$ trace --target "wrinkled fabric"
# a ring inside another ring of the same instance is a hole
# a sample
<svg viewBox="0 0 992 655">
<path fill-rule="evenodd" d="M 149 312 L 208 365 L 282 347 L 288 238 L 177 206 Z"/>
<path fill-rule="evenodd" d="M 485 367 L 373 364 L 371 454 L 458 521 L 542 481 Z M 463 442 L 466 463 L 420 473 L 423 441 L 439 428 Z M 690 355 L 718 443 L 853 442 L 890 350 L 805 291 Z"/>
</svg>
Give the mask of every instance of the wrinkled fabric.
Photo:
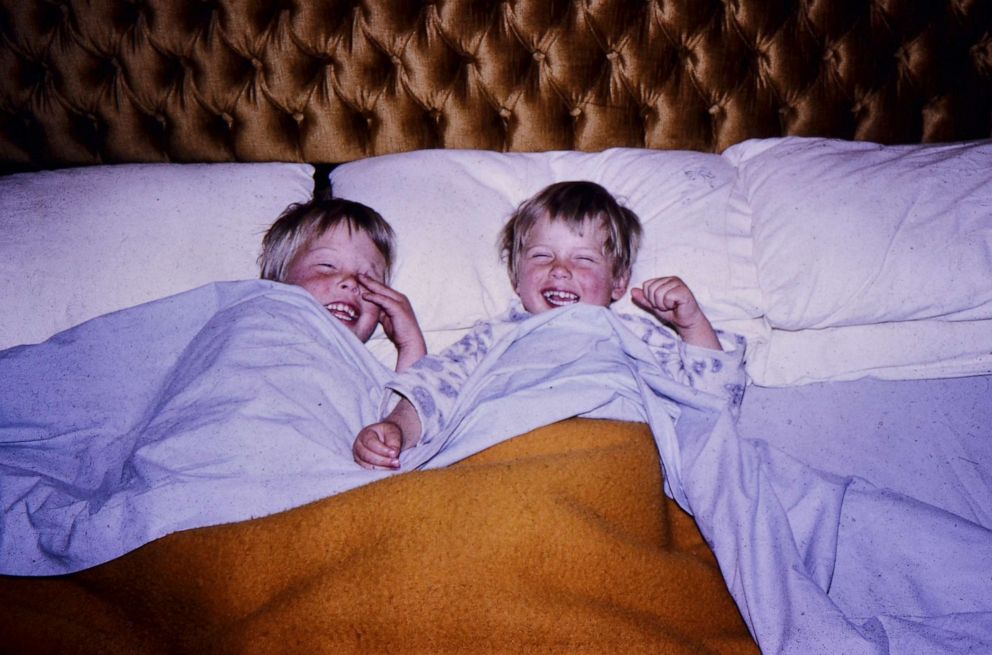
<svg viewBox="0 0 992 655">
<path fill-rule="evenodd" d="M 5 514 L 1 538 L 4 572 L 42 573 L 80 569 L 113 557 L 172 530 L 262 516 L 389 475 L 363 471 L 351 461 L 350 446 L 357 429 L 377 418 L 384 383 L 392 377 L 353 337 L 302 291 L 260 282 L 213 286 L 88 323 L 40 346 L 5 351 L 0 358 L 5 384 L 0 449 Z M 497 341 L 464 386 L 441 433 L 401 456 L 403 470 L 444 466 L 536 426 L 578 415 L 646 421 L 656 438 L 669 494 L 694 516 L 718 560 L 729 588 L 763 653 L 983 653 L 992 643 L 992 597 L 989 593 L 992 546 L 989 530 L 942 510 L 854 479 L 820 472 L 754 440 L 740 439 L 725 400 L 676 383 L 662 373 L 646 348 L 606 309 L 579 305 L 534 316 Z"/>
<path fill-rule="evenodd" d="M 361 427 L 376 420 L 382 386 L 393 373 L 369 356 L 364 346 L 301 289 L 268 281 L 213 284 L 179 295 L 100 317 L 64 332 L 39 345 L 18 347 L 0 353 L 0 495 L 5 513 L 0 529 L 0 571 L 36 575 L 68 572 L 98 564 L 172 531 L 268 515 L 383 477 L 353 463 L 350 444 Z"/>
<path fill-rule="evenodd" d="M 860 478 L 840 476 L 817 470 L 756 439 L 742 439 L 737 432 L 729 406 L 723 399 L 676 383 L 660 370 L 645 345 L 631 334 L 610 311 L 578 305 L 533 317 L 499 340 L 463 389 L 445 430 L 429 443 L 404 454 L 408 462 L 450 463 L 469 453 L 462 437 L 511 423 L 516 431 L 529 430 L 534 422 L 578 414 L 649 422 L 658 445 L 668 493 L 693 515 L 719 562 L 727 584 L 763 653 L 983 653 L 992 647 L 992 573 L 992 531 L 917 499 L 875 487 Z"/>
</svg>

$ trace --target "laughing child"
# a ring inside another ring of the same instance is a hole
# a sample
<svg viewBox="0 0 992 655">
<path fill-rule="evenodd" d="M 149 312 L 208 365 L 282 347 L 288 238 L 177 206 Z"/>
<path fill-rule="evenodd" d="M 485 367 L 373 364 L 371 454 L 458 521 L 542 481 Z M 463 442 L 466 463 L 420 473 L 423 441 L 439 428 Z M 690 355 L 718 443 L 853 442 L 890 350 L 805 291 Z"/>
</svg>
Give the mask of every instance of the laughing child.
<svg viewBox="0 0 992 655">
<path fill-rule="evenodd" d="M 436 433 L 462 385 L 501 334 L 530 316 L 577 303 L 608 307 L 627 292 L 641 234 L 640 219 L 600 185 L 583 180 L 552 184 L 522 204 L 503 227 L 500 240 L 501 253 L 519 300 L 498 320 L 478 324 L 468 335 L 438 355 L 428 355 L 410 368 L 404 380 L 391 388 L 404 397 L 383 421 L 363 428 L 352 447 L 356 462 L 367 468 L 398 468 L 400 452 L 416 444 L 424 432 Z M 618 314 L 627 327 L 647 344 L 663 369 L 676 381 L 724 397 L 735 407 L 741 402 L 745 377 L 743 366 L 744 344 L 742 338 L 721 340 L 686 284 L 676 276 L 652 278 L 630 292 L 634 303 L 654 318 Z"/>
<path fill-rule="evenodd" d="M 264 237 L 259 263 L 262 278 L 299 286 L 305 289 L 364 344 L 381 322 L 385 334 L 397 348 L 396 372 L 402 372 L 425 355 L 426 347 L 420 327 L 407 297 L 387 286 L 394 250 L 394 233 L 388 223 L 375 211 L 361 203 L 318 195 L 311 201 L 289 206 L 272 225 Z"/>
</svg>

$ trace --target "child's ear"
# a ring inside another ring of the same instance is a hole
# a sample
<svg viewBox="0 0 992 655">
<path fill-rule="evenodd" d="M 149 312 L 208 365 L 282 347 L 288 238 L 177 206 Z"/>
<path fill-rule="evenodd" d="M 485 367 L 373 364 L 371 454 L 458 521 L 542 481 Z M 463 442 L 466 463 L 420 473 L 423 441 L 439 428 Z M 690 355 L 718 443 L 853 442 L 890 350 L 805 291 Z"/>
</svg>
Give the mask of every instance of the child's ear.
<svg viewBox="0 0 992 655">
<path fill-rule="evenodd" d="M 512 271 L 508 271 L 509 280 L 514 293 L 519 294 L 519 283 L 518 276 L 513 273 Z"/>
<path fill-rule="evenodd" d="M 616 301 L 622 298 L 626 292 L 630 281 L 630 273 L 629 271 L 615 278 L 612 291 L 611 292 L 611 300 Z"/>
</svg>

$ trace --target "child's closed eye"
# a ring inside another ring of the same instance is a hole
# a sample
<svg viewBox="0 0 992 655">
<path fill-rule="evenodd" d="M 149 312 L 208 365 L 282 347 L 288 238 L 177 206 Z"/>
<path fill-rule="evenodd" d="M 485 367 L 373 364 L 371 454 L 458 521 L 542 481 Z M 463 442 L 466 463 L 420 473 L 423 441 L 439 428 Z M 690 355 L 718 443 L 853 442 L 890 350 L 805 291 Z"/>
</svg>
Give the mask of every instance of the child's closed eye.
<svg viewBox="0 0 992 655">
<path fill-rule="evenodd" d="M 385 284 L 385 276 L 380 272 L 376 270 L 367 270 L 359 273 L 363 276 L 381 284 Z"/>
</svg>

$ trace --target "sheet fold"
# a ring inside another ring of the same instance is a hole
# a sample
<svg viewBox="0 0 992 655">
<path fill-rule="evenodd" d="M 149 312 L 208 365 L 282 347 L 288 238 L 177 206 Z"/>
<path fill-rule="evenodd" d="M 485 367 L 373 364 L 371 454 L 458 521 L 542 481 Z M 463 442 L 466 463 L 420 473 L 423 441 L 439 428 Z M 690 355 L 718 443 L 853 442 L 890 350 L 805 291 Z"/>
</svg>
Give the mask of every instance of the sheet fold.
<svg viewBox="0 0 992 655">
<path fill-rule="evenodd" d="M 0 458 L 4 519 L 0 540 L 4 572 L 38 575 L 76 570 L 113 558 L 159 536 L 182 529 L 267 515 L 371 482 L 390 474 L 366 472 L 351 461 L 350 445 L 359 428 L 377 419 L 383 385 L 392 374 L 303 291 L 270 283 L 250 282 L 213 286 L 90 322 L 45 344 L 0 353 L 0 376 L 17 382 L 4 389 Z M 758 440 L 741 439 L 722 399 L 674 383 L 660 372 L 647 350 L 608 309 L 580 305 L 544 313 L 524 322 L 498 342 L 467 383 L 442 434 L 402 455 L 403 470 L 444 467 L 533 428 L 576 415 L 647 422 L 656 441 L 668 493 L 694 516 L 749 627 L 764 653 L 846 653 L 982 652 L 992 646 L 991 539 L 987 529 L 913 499 L 804 465 Z M 100 384 L 99 379 L 126 380 L 127 384 Z"/>
</svg>

